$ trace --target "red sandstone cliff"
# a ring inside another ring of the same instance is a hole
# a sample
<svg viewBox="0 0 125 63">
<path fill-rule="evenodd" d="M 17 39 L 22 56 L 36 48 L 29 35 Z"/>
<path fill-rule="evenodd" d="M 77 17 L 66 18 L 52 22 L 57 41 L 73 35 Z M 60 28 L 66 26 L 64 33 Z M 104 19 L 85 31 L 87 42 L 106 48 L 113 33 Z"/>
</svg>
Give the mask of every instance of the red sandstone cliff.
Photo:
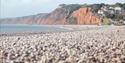
<svg viewBox="0 0 125 63">
<path fill-rule="evenodd" d="M 1 23 L 5 24 L 3 23 L 16 24 L 40 24 L 49 25 L 62 24 L 60 25 L 67 24 L 76 24 L 81 25 L 88 24 L 86 25 L 90 24 L 88 25 L 93 24 L 99 24 L 101 22 L 101 18 L 95 14 L 90 10 L 92 9 L 88 7 L 80 8 L 79 9 L 72 11 L 74 12 L 71 12 L 68 10 L 64 8 L 60 7 L 56 9 L 52 12 L 47 14 L 41 14 L 30 16 L 17 18 L 9 19 L 1 19 L 0 22 Z"/>
<path fill-rule="evenodd" d="M 73 12 L 73 16 L 76 17 L 77 20 L 77 24 L 82 24 L 80 25 L 85 24 L 90 24 L 88 25 L 93 24 L 100 24 L 101 22 L 101 18 L 93 13 L 92 14 L 91 8 L 80 8 L 80 9 Z"/>
<path fill-rule="evenodd" d="M 48 25 L 57 24 L 65 24 L 67 13 L 66 9 L 62 8 L 58 8 L 56 9 L 51 13 L 46 17 L 48 18 L 42 18 L 44 19 L 40 20 L 38 24 L 50 24 Z"/>
</svg>

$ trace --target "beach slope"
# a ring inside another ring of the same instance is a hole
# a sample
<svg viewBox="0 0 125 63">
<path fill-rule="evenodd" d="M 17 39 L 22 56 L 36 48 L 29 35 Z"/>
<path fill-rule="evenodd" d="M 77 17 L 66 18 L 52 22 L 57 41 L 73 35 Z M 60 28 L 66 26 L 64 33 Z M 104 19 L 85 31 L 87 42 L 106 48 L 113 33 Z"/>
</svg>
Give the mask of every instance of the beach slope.
<svg viewBox="0 0 125 63">
<path fill-rule="evenodd" d="M 89 29 L 83 29 L 83 31 L 81 26 L 81 30 L 77 31 L 62 32 L 50 33 L 46 33 L 42 34 L 42 33 L 37 34 L 25 35 L 21 35 L 4 36 L 0 36 L 0 63 L 124 63 L 125 61 L 125 26 L 110 26 L 108 27 L 104 26 L 104 27 Z M 76 26 L 75 28 L 77 28 Z"/>
</svg>

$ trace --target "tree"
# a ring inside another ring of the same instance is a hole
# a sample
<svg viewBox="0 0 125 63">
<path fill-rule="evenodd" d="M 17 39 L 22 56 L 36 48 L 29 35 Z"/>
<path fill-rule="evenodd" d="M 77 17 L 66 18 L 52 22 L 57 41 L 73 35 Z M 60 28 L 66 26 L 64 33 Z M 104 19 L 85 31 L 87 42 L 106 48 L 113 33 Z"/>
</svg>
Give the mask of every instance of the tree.
<svg viewBox="0 0 125 63">
<path fill-rule="evenodd" d="M 114 5 L 121 7 L 122 7 L 122 4 L 121 3 L 117 3 Z"/>
<path fill-rule="evenodd" d="M 99 4 L 94 4 L 90 6 L 93 10 L 93 12 L 98 12 L 99 8 L 100 10 L 103 5 Z"/>
<path fill-rule="evenodd" d="M 63 7 L 67 5 L 65 4 L 60 4 L 59 6 Z"/>
<path fill-rule="evenodd" d="M 125 11 L 125 2 L 123 5 L 122 3 L 122 7 Z"/>
</svg>

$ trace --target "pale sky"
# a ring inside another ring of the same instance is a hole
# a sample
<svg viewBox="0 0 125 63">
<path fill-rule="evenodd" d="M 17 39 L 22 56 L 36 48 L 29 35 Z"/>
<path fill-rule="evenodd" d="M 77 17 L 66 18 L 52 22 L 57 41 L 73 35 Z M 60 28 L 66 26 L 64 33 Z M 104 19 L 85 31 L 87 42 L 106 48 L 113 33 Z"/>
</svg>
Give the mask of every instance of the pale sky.
<svg viewBox="0 0 125 63">
<path fill-rule="evenodd" d="M 100 3 L 104 3 L 113 4 L 117 2 L 124 3 L 125 3 L 125 0 L 0 0 L 0 18 L 7 18 L 18 17 L 32 15 L 40 13 L 48 13 L 52 11 L 56 8 L 58 8 L 56 7 L 60 4 L 81 4 L 88 3 L 86 4 Z"/>
</svg>

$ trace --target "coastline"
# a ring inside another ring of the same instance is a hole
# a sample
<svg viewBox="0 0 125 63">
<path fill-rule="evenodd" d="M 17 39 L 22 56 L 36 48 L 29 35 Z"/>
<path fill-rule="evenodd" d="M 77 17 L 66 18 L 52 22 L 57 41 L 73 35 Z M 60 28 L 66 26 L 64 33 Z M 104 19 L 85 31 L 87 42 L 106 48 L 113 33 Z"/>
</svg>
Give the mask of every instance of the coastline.
<svg viewBox="0 0 125 63">
<path fill-rule="evenodd" d="M 111 26 L 107 25 L 100 26 L 96 25 L 45 25 L 43 26 L 52 27 L 50 26 L 57 28 L 61 29 L 65 29 L 65 31 L 50 31 L 46 32 L 44 31 L 40 31 L 34 32 L 36 31 L 24 32 L 26 31 L 22 32 L 0 32 L 0 36 L 24 36 L 29 35 L 42 34 L 46 34 L 57 33 L 66 32 L 70 32 L 83 31 L 93 30 L 97 29 L 97 30 L 101 29 L 114 28 L 125 28 L 125 26 L 113 26 L 109 25 Z M 37 24 L 37 26 L 38 26 L 38 25 Z M 58 26 L 59 27 L 57 27 L 57 26 Z"/>
</svg>

